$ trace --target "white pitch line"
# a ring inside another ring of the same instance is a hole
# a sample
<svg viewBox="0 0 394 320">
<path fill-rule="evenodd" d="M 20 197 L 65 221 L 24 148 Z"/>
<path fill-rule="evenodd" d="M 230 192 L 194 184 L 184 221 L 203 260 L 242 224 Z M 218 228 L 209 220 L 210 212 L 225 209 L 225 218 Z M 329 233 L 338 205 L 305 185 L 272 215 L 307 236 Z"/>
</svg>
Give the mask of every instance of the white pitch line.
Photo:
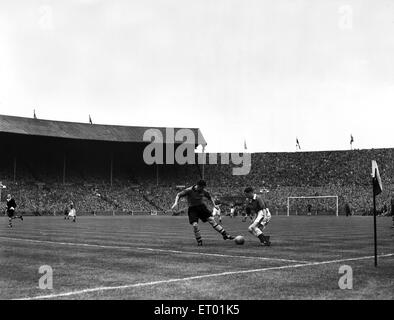
<svg viewBox="0 0 394 320">
<path fill-rule="evenodd" d="M 59 245 L 79 246 L 86 247 L 92 247 L 108 249 L 115 249 L 136 250 L 172 253 L 179 254 L 194 255 L 211 256 L 227 258 L 250 259 L 269 261 L 294 262 L 292 263 L 309 263 L 309 261 L 304 261 L 287 259 L 264 257 L 243 256 L 237 255 L 231 255 L 211 253 L 182 251 L 163 249 L 144 247 L 120 246 L 103 245 L 93 244 L 80 243 L 64 242 L 50 241 L 46 240 L 24 239 L 20 238 L 0 237 L 0 239 L 10 240 L 14 241 L 18 241 L 34 243 L 45 243 Z"/>
<path fill-rule="evenodd" d="M 27 300 L 48 299 L 60 297 L 64 297 L 100 291 L 117 290 L 141 287 L 151 286 L 160 284 L 164 284 L 201 279 L 217 277 L 231 275 L 235 275 L 259 272 L 273 270 L 277 270 L 297 268 L 311 266 L 315 266 L 327 264 L 340 263 L 349 261 L 353 261 L 364 260 L 374 258 L 374 256 L 365 256 L 361 257 L 333 260 L 318 262 L 313 262 L 305 264 L 285 265 L 286 266 L 271 267 L 256 269 L 233 271 L 210 274 L 181 278 L 139 283 L 127 285 L 117 286 L 100 287 L 80 290 L 56 294 L 38 296 L 14 299 L 12 300 Z M 380 258 L 394 256 L 394 252 L 389 254 L 379 255 Z"/>
<path fill-rule="evenodd" d="M 234 255 L 229 255 L 212 253 L 194 252 L 189 252 L 173 250 L 161 249 L 141 248 L 137 248 L 143 250 L 156 251 L 160 252 L 160 251 L 172 253 L 176 253 L 198 255 L 203 255 L 221 257 L 242 258 L 256 259 L 263 260 L 268 260 L 285 262 L 304 263 L 309 263 L 309 261 L 305 261 L 286 259 L 277 258 L 259 257 L 246 256 Z"/>
<path fill-rule="evenodd" d="M 35 236 L 46 235 L 46 236 L 59 235 L 66 237 L 70 235 L 70 233 L 68 232 L 64 232 L 60 230 L 58 232 L 56 231 L 40 231 L 39 234 L 35 233 L 30 233 L 22 232 L 26 230 L 22 230 L 21 232 L 12 232 L 18 236 L 21 235 Z M 185 236 L 180 236 L 178 232 L 178 234 L 174 234 L 172 235 L 167 233 L 164 235 L 159 236 L 164 239 L 190 239 L 190 235 L 189 237 Z M 105 232 L 106 238 L 107 239 L 119 239 L 119 234 L 121 233 L 115 233 Z M 100 233 L 98 231 L 92 232 L 91 232 L 82 231 L 77 234 L 84 236 L 82 235 L 88 235 L 90 236 L 92 234 L 97 236 L 98 238 Z M 146 234 L 142 232 L 137 232 L 139 233 L 133 233 L 133 236 L 144 238 L 151 237 L 151 234 Z M 208 239 L 213 239 L 214 237 L 210 236 L 212 237 L 205 237 Z M 129 239 L 130 237 L 130 233 L 128 233 Z M 154 233 L 152 234 L 156 234 L 158 233 Z M 117 234 L 118 236 L 115 235 Z"/>
</svg>

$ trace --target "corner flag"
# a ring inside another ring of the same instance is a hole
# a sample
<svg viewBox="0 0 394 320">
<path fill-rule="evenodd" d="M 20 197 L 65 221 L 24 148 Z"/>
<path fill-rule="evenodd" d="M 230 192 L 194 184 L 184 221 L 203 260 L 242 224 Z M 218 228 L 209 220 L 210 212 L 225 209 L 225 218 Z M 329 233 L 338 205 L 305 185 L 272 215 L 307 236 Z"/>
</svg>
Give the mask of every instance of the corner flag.
<svg viewBox="0 0 394 320">
<path fill-rule="evenodd" d="M 379 195 L 382 191 L 383 189 L 381 179 L 378 168 L 377 163 L 375 160 L 372 160 L 372 169 L 373 187 L 373 192 L 374 196 Z"/>
</svg>

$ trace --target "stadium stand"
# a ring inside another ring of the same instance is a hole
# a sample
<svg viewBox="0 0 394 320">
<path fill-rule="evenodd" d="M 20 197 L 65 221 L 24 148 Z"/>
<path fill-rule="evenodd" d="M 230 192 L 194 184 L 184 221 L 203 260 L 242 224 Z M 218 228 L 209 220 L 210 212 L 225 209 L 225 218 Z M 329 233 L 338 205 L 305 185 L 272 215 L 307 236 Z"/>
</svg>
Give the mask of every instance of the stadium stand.
<svg viewBox="0 0 394 320">
<path fill-rule="evenodd" d="M 176 194 L 182 186 L 190 186 L 202 176 L 202 165 L 146 165 L 141 157 L 147 142 L 143 142 L 143 132 L 149 128 L 83 124 L 13 117 L 0 115 L 0 139 L 2 154 L 0 158 L 0 181 L 8 187 L 2 194 L 2 202 L 6 193 L 12 193 L 18 202 L 18 210 L 33 214 L 61 214 L 69 201 L 74 201 L 79 214 L 134 214 L 155 212 L 174 214 L 169 211 Z M 394 149 L 371 149 L 365 150 L 275 153 L 253 153 L 250 174 L 243 176 L 232 176 L 232 164 L 221 164 L 220 154 L 217 164 L 205 164 L 204 175 L 211 192 L 220 199 L 226 212 L 230 203 L 242 203 L 244 186 L 253 186 L 258 191 L 262 190 L 272 212 L 278 214 L 285 214 L 287 210 L 287 197 L 295 196 L 337 195 L 339 199 L 339 213 L 344 214 L 345 203 L 349 203 L 353 213 L 360 215 L 371 214 L 372 201 L 371 178 L 371 159 L 378 162 L 384 188 L 382 195 L 377 198 L 379 211 L 384 211 L 384 206 L 389 207 L 394 190 Z M 321 201 L 317 210 L 333 212 L 335 202 Z M 293 209 L 303 213 L 308 204 L 308 199 L 295 203 Z M 185 213 L 186 204 L 182 201 L 177 212 Z M 197 134 L 203 136 L 198 129 L 192 129 Z M 166 128 L 158 128 L 164 135 Z"/>
</svg>

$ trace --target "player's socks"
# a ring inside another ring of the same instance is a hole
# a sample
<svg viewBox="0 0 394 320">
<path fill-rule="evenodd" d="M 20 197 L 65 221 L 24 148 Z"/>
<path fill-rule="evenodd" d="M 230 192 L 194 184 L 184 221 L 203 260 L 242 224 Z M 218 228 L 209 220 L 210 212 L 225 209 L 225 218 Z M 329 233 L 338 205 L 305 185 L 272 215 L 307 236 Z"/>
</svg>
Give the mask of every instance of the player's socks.
<svg viewBox="0 0 394 320">
<path fill-rule="evenodd" d="M 223 235 L 226 233 L 226 232 L 222 226 L 216 223 L 215 223 L 213 224 L 212 225 L 212 226 L 215 230 Z"/>
<path fill-rule="evenodd" d="M 266 243 L 267 241 L 266 236 L 265 238 L 264 234 L 261 233 L 258 237 L 261 243 Z"/>
<path fill-rule="evenodd" d="M 212 224 L 212 226 L 215 230 L 221 234 L 222 234 L 224 240 L 231 239 L 229 240 L 234 239 L 234 237 L 229 235 L 224 229 L 221 225 L 217 224 Z"/>
<path fill-rule="evenodd" d="M 264 244 L 266 246 L 270 246 L 271 244 L 270 240 L 270 236 L 265 236 L 265 241 L 261 244 Z"/>
<path fill-rule="evenodd" d="M 199 246 L 202 245 L 202 240 L 199 228 L 198 226 L 193 226 L 193 229 L 196 240 Z"/>
<path fill-rule="evenodd" d="M 222 232 L 223 238 L 225 240 L 231 240 L 235 239 L 235 237 L 231 235 L 230 235 L 225 231 L 224 235 Z"/>
</svg>

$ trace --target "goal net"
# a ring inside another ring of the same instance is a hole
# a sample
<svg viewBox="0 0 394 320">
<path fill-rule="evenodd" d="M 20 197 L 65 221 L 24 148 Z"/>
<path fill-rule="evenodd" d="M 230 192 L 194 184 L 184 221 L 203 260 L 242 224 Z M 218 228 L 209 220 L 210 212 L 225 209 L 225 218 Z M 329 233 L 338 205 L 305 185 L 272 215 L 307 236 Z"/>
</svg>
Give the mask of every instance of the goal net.
<svg viewBox="0 0 394 320">
<path fill-rule="evenodd" d="M 338 216 L 338 196 L 292 196 L 287 198 L 287 216 L 294 215 L 306 215 L 304 216 L 313 215 L 331 215 Z"/>
</svg>

